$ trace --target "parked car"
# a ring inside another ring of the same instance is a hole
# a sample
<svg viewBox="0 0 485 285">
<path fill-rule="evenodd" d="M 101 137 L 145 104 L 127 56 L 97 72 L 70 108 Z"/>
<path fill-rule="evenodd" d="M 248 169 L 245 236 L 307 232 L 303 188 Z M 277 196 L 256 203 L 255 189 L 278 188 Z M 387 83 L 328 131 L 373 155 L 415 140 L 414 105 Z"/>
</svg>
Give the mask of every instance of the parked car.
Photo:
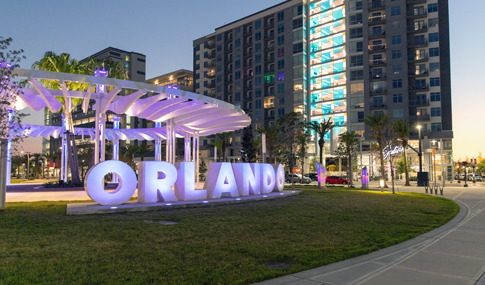
<svg viewBox="0 0 485 285">
<path fill-rule="evenodd" d="M 312 181 L 317 181 L 318 179 L 318 174 L 316 173 L 307 173 L 309 174 L 305 174 L 305 176 L 309 177 Z"/>
<path fill-rule="evenodd" d="M 475 181 L 482 181 L 482 179 L 480 175 L 476 174 L 468 174 L 467 177 L 468 177 L 468 181 L 473 181 L 474 179 L 475 176 Z"/>
<path fill-rule="evenodd" d="M 292 174 L 287 174 L 285 179 L 286 183 L 291 183 L 291 179 L 292 180 L 297 183 L 302 183 L 303 180 L 303 183 L 307 183 L 307 184 L 311 183 L 311 179 L 308 177 L 304 177 L 302 178 L 301 174 L 293 174 L 293 180 L 292 178 Z"/>
<path fill-rule="evenodd" d="M 348 184 L 348 180 L 338 176 L 328 176 L 327 175 L 325 184 L 341 184 L 345 185 Z"/>
</svg>

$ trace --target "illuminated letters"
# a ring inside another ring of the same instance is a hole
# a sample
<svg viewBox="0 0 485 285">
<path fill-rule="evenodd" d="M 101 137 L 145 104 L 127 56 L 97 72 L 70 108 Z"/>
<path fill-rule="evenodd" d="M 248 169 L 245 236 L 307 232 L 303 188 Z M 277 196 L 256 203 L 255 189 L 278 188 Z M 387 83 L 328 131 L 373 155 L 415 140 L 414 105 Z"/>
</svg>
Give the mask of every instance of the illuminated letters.
<svg viewBox="0 0 485 285">
<path fill-rule="evenodd" d="M 259 178 L 260 174 L 260 164 L 252 163 L 251 164 L 247 163 L 236 163 L 231 165 L 234 171 L 234 174 L 240 197 L 241 196 L 256 195 L 260 194 L 260 188 L 261 182 Z"/>
<path fill-rule="evenodd" d="M 285 176 L 285 174 L 283 166 L 280 164 L 274 164 L 271 166 L 273 166 L 275 174 L 275 182 L 274 191 L 281 192 L 284 190 Z"/>
<path fill-rule="evenodd" d="M 124 162 L 111 160 L 113 161 L 105 161 L 98 164 L 89 170 L 85 182 L 85 189 L 90 198 L 102 205 L 119 205 L 130 199 L 136 191 L 136 176 L 131 167 Z M 115 191 L 110 192 L 106 192 L 104 188 L 104 176 L 111 172 L 116 173 L 119 178 L 119 184 Z"/>
<path fill-rule="evenodd" d="M 207 177 L 211 179 L 207 179 L 204 186 L 207 190 L 207 194 L 209 199 L 216 199 L 221 198 L 221 196 L 239 197 L 239 194 L 231 163 L 225 162 L 220 163 L 214 163 L 210 164 Z"/>
<path fill-rule="evenodd" d="M 207 190 L 195 190 L 195 162 L 180 162 L 173 165 L 167 162 L 159 161 L 143 161 L 138 163 L 138 203 L 149 204 L 160 202 L 167 202 L 188 201 L 210 199 L 218 199 L 222 197 L 241 197 L 253 195 L 268 194 L 274 191 L 279 192 L 284 191 L 285 173 L 282 164 L 274 164 L 240 163 L 232 164 L 227 162 L 210 164 L 204 188 Z M 120 161 L 112 160 L 100 163 L 88 171 L 85 183 L 85 189 L 90 198 L 102 205 L 120 205 L 129 200 L 135 193 L 137 186 L 136 174 L 129 165 Z M 116 190 L 108 192 L 104 190 L 104 176 L 111 172 L 119 176 L 119 183 Z"/>
<path fill-rule="evenodd" d="M 175 194 L 178 200 L 181 201 L 202 200 L 207 198 L 207 190 L 195 190 L 195 162 L 176 162 L 175 166 L 177 170 L 177 176 L 178 178 L 174 186 Z"/>
<path fill-rule="evenodd" d="M 138 202 L 143 203 L 156 203 L 157 201 L 170 202 L 178 201 L 177 198 L 171 188 L 177 179 L 177 170 L 174 165 L 167 162 L 151 161 L 143 161 L 138 164 L 139 172 L 138 183 L 139 181 Z"/>
</svg>

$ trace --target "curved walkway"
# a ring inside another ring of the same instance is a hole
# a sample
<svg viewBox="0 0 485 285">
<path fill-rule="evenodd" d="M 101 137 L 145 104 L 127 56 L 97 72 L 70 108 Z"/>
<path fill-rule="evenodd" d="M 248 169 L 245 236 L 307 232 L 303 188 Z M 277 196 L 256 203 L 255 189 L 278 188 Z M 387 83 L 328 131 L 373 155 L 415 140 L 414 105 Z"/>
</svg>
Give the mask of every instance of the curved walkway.
<svg viewBox="0 0 485 285">
<path fill-rule="evenodd" d="M 460 206 L 460 213 L 448 223 L 441 227 L 425 234 L 397 245 L 366 255 L 310 270 L 263 282 L 258 284 L 284 284 L 301 285 L 305 284 L 336 285 L 344 284 L 375 285 L 431 284 L 442 285 L 485 285 L 485 187 L 470 185 L 470 188 L 458 187 L 445 187 L 444 196 L 457 202 Z M 399 191 L 423 193 L 425 188 L 409 187 L 399 187 Z"/>
</svg>

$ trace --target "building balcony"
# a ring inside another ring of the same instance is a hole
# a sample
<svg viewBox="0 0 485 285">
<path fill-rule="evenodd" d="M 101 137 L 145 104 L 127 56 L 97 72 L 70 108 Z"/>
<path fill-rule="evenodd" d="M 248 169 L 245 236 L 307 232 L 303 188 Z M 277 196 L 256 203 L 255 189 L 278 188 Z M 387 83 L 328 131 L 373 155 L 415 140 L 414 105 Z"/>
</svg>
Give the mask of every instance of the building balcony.
<svg viewBox="0 0 485 285">
<path fill-rule="evenodd" d="M 407 31 L 409 33 L 426 33 L 428 30 L 428 28 L 426 24 L 425 24 L 418 26 L 412 25 L 408 26 Z"/>
<path fill-rule="evenodd" d="M 252 28 L 247 28 L 249 29 L 244 29 L 244 36 L 247 36 L 252 34 L 253 30 Z"/>
<path fill-rule="evenodd" d="M 210 61 L 209 60 L 207 67 L 207 68 L 211 69 L 216 67 L 216 61 L 214 60 Z"/>
<path fill-rule="evenodd" d="M 216 74 L 215 72 L 208 72 L 206 75 L 207 78 L 215 78 Z"/>
<path fill-rule="evenodd" d="M 225 89 L 224 94 L 227 95 L 231 95 L 233 92 L 233 90 L 231 89 Z"/>
<path fill-rule="evenodd" d="M 385 15 L 380 15 L 378 16 L 372 16 L 368 17 L 368 24 L 369 26 L 382 24 L 385 23 L 386 17 Z"/>
<path fill-rule="evenodd" d="M 430 119 L 430 115 L 428 114 L 424 114 L 426 115 L 410 115 L 409 118 L 410 121 L 429 121 Z"/>
<path fill-rule="evenodd" d="M 373 32 L 369 33 L 369 39 L 372 39 L 384 37 L 386 36 L 386 31 L 381 31 L 377 32 Z"/>
<path fill-rule="evenodd" d="M 227 42 L 229 42 L 233 40 L 233 38 L 232 33 L 230 36 L 226 36 L 224 40 Z"/>
<path fill-rule="evenodd" d="M 370 106 L 371 111 L 372 110 L 381 109 L 387 109 L 387 104 L 378 104 L 372 103 Z"/>
<path fill-rule="evenodd" d="M 386 95 L 387 93 L 387 89 L 383 88 L 376 88 L 378 89 L 370 90 L 370 94 L 371 96 L 380 95 Z"/>
<path fill-rule="evenodd" d="M 429 75 L 429 73 L 427 69 L 425 70 L 415 71 L 411 71 L 408 73 L 409 77 L 425 77 Z"/>
<path fill-rule="evenodd" d="M 265 51 L 274 50 L 274 43 L 270 43 L 266 45 L 265 46 Z"/>
<path fill-rule="evenodd" d="M 270 91 L 265 92 L 265 97 L 272 96 L 276 95 L 275 94 L 274 90 Z"/>
<path fill-rule="evenodd" d="M 387 80 L 386 79 L 386 74 L 372 74 L 371 72 L 370 76 L 370 80 L 373 81 Z"/>
<path fill-rule="evenodd" d="M 275 107 L 275 104 L 273 103 L 264 103 L 264 108 L 266 109 L 270 109 Z"/>
<path fill-rule="evenodd" d="M 429 85 L 427 84 L 425 85 L 412 85 L 414 86 L 410 85 L 409 87 L 409 91 L 412 92 L 422 92 L 429 91 Z"/>
<path fill-rule="evenodd" d="M 416 39 L 408 41 L 408 47 L 413 48 L 427 47 L 428 45 L 428 40 L 426 39 Z"/>
<path fill-rule="evenodd" d="M 266 34 L 265 40 L 269 40 L 274 38 L 274 30 L 272 30 Z"/>
<path fill-rule="evenodd" d="M 416 9 L 414 10 L 408 11 L 407 16 L 408 19 L 412 19 L 425 18 L 427 17 L 427 11 L 424 9 Z"/>
<path fill-rule="evenodd" d="M 233 51 L 233 47 L 231 46 L 226 46 L 225 50 L 223 51 L 226 53 L 232 52 Z"/>
<path fill-rule="evenodd" d="M 216 86 L 215 82 L 208 82 L 208 85 L 206 87 L 210 89 L 216 88 L 214 87 Z"/>
<path fill-rule="evenodd" d="M 418 99 L 420 100 L 414 99 L 410 99 L 409 102 L 409 106 L 412 107 L 423 107 L 431 105 L 428 99 Z"/>
<path fill-rule="evenodd" d="M 265 21 L 265 29 L 273 28 L 274 26 L 274 19 L 270 19 L 269 21 Z"/>
<path fill-rule="evenodd" d="M 269 56 L 265 57 L 265 62 L 271 62 L 275 60 L 275 56 L 273 55 L 274 56 Z"/>
<path fill-rule="evenodd" d="M 216 56 L 216 52 L 214 51 L 210 52 L 209 51 L 207 58 L 212 59 L 214 59 Z"/>
<path fill-rule="evenodd" d="M 274 85 L 275 81 L 274 80 L 270 80 L 266 81 L 265 79 L 264 85 L 266 86 L 270 86 Z"/>
<path fill-rule="evenodd" d="M 245 40 L 244 42 L 244 46 L 251 46 L 253 44 L 253 40 L 252 39 L 250 40 Z"/>
<path fill-rule="evenodd" d="M 370 66 L 382 66 L 386 65 L 386 59 L 372 59 L 374 60 L 370 60 L 369 63 Z"/>
<path fill-rule="evenodd" d="M 378 44 L 374 45 L 370 45 L 368 46 L 369 52 L 370 53 L 377 52 L 381 52 L 385 51 L 387 47 L 386 44 Z"/>
<path fill-rule="evenodd" d="M 224 80 L 225 84 L 229 84 L 233 82 L 233 78 L 232 77 L 230 78 L 225 78 L 225 82 Z"/>
<path fill-rule="evenodd" d="M 243 98 L 244 101 L 252 101 L 253 99 L 253 97 L 251 96 L 245 95 Z"/>
<path fill-rule="evenodd" d="M 208 48 L 210 49 L 214 49 L 216 45 L 216 42 L 214 41 L 209 41 L 208 44 Z"/>
<path fill-rule="evenodd" d="M 408 57 L 408 61 L 411 62 L 427 62 L 428 60 L 428 54 L 424 54 L 420 55 L 409 55 Z"/>
<path fill-rule="evenodd" d="M 368 11 L 373 11 L 385 9 L 385 1 L 383 0 L 373 0 L 368 3 Z"/>
<path fill-rule="evenodd" d="M 423 4 L 427 3 L 427 0 L 406 0 L 406 4 L 413 5 L 419 4 Z"/>
<path fill-rule="evenodd" d="M 230 73 L 234 70 L 231 68 L 226 68 L 225 71 L 226 73 Z"/>
<path fill-rule="evenodd" d="M 275 70 L 274 65 L 273 65 L 270 67 L 265 69 L 265 73 L 274 72 Z"/>
<path fill-rule="evenodd" d="M 243 88 L 246 89 L 252 89 L 253 87 L 253 85 L 251 84 L 246 84 L 246 86 L 245 84 Z"/>
<path fill-rule="evenodd" d="M 275 118 L 275 116 L 273 115 L 266 115 L 265 118 L 265 120 L 274 120 Z"/>
</svg>

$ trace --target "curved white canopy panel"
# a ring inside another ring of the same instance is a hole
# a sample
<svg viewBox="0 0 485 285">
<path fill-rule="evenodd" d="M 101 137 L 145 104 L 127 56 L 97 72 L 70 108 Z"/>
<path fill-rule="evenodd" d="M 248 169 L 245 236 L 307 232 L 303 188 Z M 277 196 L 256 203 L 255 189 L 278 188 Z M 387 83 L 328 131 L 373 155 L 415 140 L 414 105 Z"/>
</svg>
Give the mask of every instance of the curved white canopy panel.
<svg viewBox="0 0 485 285">
<path fill-rule="evenodd" d="M 38 111 L 48 107 L 52 112 L 57 112 L 62 106 L 55 96 L 63 96 L 79 98 L 84 98 L 83 108 L 86 112 L 87 103 L 90 99 L 98 101 L 96 105 L 118 114 L 125 114 L 157 122 L 164 122 L 173 119 L 176 126 L 176 133 L 180 136 L 198 131 L 200 135 L 206 136 L 217 133 L 237 130 L 246 127 L 251 123 L 251 119 L 238 107 L 220 100 L 181 90 L 171 88 L 167 86 L 161 86 L 138 82 L 91 76 L 25 69 L 16 69 L 19 78 L 26 78 L 33 88 L 24 88 L 16 95 L 22 100 L 17 100 L 16 107 L 21 108 L 29 107 L 33 110 Z M 70 82 L 87 83 L 90 87 L 97 84 L 112 87 L 113 91 L 109 93 L 93 93 L 89 91 L 58 90 L 46 89 L 39 83 L 40 79 L 55 80 L 62 82 Z M 117 136 L 121 139 L 153 139 L 161 137 L 165 138 L 165 128 L 152 132 L 144 128 L 142 133 L 134 131 L 141 129 L 106 130 L 106 138 L 111 139 Z M 51 127 L 55 129 L 37 129 L 44 126 L 31 126 L 30 134 L 40 136 L 56 134 L 58 137 L 61 127 Z M 94 136 L 94 129 L 75 128 L 75 133 Z M 134 92 L 127 96 L 116 95 L 117 91 L 123 88 L 130 89 Z"/>
</svg>

